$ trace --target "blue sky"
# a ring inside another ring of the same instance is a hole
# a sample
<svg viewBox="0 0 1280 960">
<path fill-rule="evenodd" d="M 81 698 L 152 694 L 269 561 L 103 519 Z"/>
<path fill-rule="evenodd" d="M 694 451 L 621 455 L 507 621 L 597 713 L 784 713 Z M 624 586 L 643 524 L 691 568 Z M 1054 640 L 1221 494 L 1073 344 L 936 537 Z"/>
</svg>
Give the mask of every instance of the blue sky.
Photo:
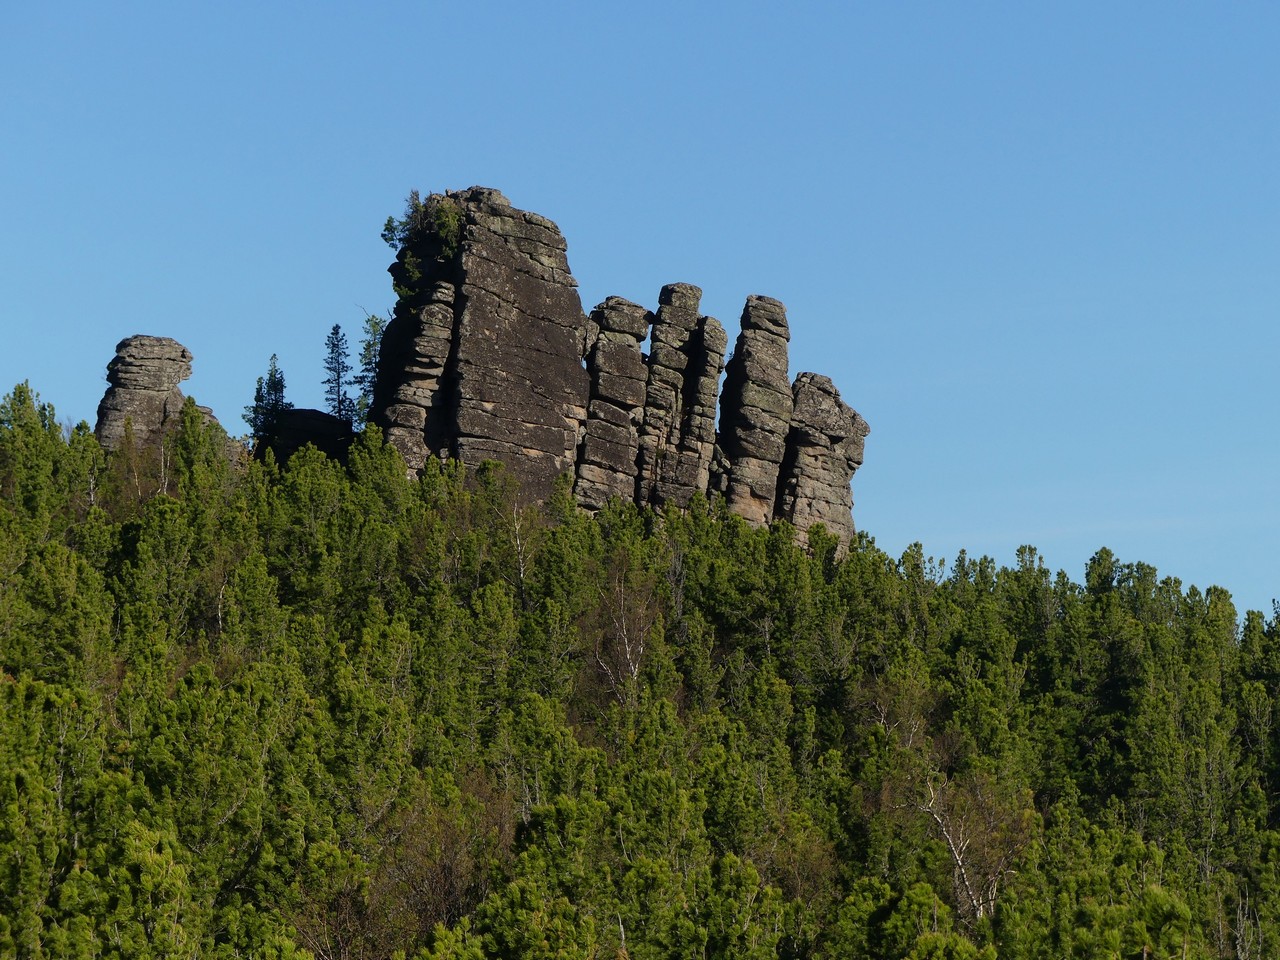
<svg viewBox="0 0 1280 960">
<path fill-rule="evenodd" d="M 0 12 L 0 391 L 26 378 L 67 420 L 93 419 L 116 341 L 136 332 L 175 336 L 195 353 L 195 376 L 183 386 L 234 431 L 272 352 L 278 354 L 295 404 L 320 406 L 324 335 L 338 322 L 355 338 L 365 308 L 382 313 L 393 301 L 379 229 L 408 193 L 485 184 L 560 224 L 587 308 L 612 293 L 652 305 L 662 283 L 692 281 L 732 334 L 747 294 L 770 294 L 789 306 L 793 369 L 825 372 L 872 425 L 865 466 L 854 480 L 856 522 L 894 555 L 916 540 L 945 561 L 962 549 L 1011 565 L 1024 542 L 1079 581 L 1088 557 L 1102 545 L 1190 584 L 1226 586 L 1242 608 L 1270 609 L 1280 589 L 1276 362 L 1280 349 L 1280 6 L 1258 3 L 1027 3 L 647 4 L 122 2 L 8 3 Z"/>
</svg>

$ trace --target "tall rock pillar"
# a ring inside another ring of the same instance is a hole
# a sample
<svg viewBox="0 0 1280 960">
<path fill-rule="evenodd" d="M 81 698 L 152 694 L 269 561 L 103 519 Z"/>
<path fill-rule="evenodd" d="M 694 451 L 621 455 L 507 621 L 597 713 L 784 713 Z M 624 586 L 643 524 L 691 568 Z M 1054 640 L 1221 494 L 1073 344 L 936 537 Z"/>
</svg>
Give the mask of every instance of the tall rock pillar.
<svg viewBox="0 0 1280 960">
<path fill-rule="evenodd" d="M 643 421 L 647 382 L 647 370 L 641 348 L 654 318 L 645 308 L 619 297 L 610 297 L 592 311 L 591 320 L 599 332 L 587 358 L 587 368 L 591 383 L 590 399 L 582 444 L 579 453 L 574 493 L 580 505 L 592 510 L 600 508 L 613 496 L 629 501 L 634 498 L 640 425 Z"/>
<path fill-rule="evenodd" d="M 773 519 L 778 492 L 778 479 L 792 414 L 793 401 L 788 369 L 788 342 L 790 338 L 785 309 L 778 300 L 753 295 L 747 299 L 741 318 L 741 331 L 728 364 L 721 401 L 721 450 L 729 465 L 725 496 L 729 510 L 755 524 L 765 524 Z"/>
<path fill-rule="evenodd" d="M 640 433 L 636 498 L 641 505 L 659 506 L 668 503 L 687 508 L 695 494 L 707 491 L 715 441 L 715 417 L 719 375 L 723 369 L 727 337 L 722 326 L 714 318 L 698 315 L 701 290 L 692 284 L 676 283 L 663 287 L 652 332 L 644 422 Z"/>
<path fill-rule="evenodd" d="M 583 361 L 589 326 L 567 263 L 565 240 L 551 220 L 516 208 L 497 190 L 477 187 L 429 197 L 420 203 L 413 198 L 404 221 L 405 241 L 391 270 L 400 299 L 381 345 L 373 415 L 412 467 L 420 467 L 428 455 L 451 455 L 471 465 L 496 458 L 519 480 L 525 500 L 546 500 L 559 474 L 573 473 L 580 435 L 587 415 L 589 384 Z"/>
</svg>

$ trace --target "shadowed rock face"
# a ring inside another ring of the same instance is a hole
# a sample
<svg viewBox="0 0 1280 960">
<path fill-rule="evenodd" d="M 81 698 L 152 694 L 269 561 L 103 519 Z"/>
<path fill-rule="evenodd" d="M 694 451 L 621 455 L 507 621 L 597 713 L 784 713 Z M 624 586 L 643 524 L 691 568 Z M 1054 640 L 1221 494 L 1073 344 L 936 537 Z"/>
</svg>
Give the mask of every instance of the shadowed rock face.
<svg viewBox="0 0 1280 960">
<path fill-rule="evenodd" d="M 330 458 L 346 462 L 354 436 L 352 424 L 348 421 L 323 411 L 307 408 L 289 408 L 279 412 L 273 433 L 267 444 L 277 462 L 284 463 L 305 445 L 311 444 Z"/>
<path fill-rule="evenodd" d="M 98 407 L 95 435 L 104 449 L 117 450 L 122 446 L 128 421 L 135 444 L 145 446 L 158 442 L 166 430 L 177 423 L 185 398 L 177 385 L 191 375 L 192 354 L 181 344 L 170 338 L 135 334 L 123 340 L 116 346 L 116 356 L 108 363 L 107 376 L 109 386 Z M 212 420 L 211 411 L 203 410 L 206 416 Z"/>
<path fill-rule="evenodd" d="M 730 510 L 755 524 L 784 518 L 802 531 L 821 521 L 846 542 L 852 534 L 850 481 L 861 460 L 867 424 L 843 402 L 829 379 L 806 373 L 790 383 L 787 356 L 789 331 L 785 309 L 777 300 L 753 295 L 747 300 L 733 357 L 725 366 L 726 333 L 718 321 L 699 313 L 701 290 L 684 282 L 662 287 L 656 312 L 612 296 L 586 317 L 568 268 L 565 240 L 551 220 L 514 208 L 496 189 L 477 188 L 429 197 L 390 270 L 400 299 L 382 340 L 371 418 L 417 470 L 431 457 L 453 456 L 470 463 L 500 459 L 520 482 L 527 499 L 544 499 L 561 473 L 571 474 L 578 503 L 595 510 L 614 496 L 644 505 L 686 507 L 697 494 L 723 492 Z M 718 384 L 723 371 L 726 375 L 717 432 Z"/>
</svg>

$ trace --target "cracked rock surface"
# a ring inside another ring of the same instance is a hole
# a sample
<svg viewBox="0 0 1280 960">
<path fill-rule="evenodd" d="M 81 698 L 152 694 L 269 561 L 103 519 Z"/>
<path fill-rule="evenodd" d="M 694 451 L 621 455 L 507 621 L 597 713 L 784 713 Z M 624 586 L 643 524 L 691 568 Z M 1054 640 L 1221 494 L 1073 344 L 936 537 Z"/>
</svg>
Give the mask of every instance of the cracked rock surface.
<svg viewBox="0 0 1280 960">
<path fill-rule="evenodd" d="M 107 367 L 108 388 L 98 406 L 95 435 L 104 449 L 117 450 L 123 445 L 127 423 L 135 445 L 146 446 L 159 442 L 164 433 L 178 422 L 185 399 L 178 385 L 191 376 L 193 356 L 188 349 L 172 338 L 135 334 L 122 340 L 116 346 L 116 354 Z M 212 412 L 202 407 L 205 418 L 212 419 Z"/>
<path fill-rule="evenodd" d="M 787 312 L 779 301 L 759 295 L 747 298 L 734 351 L 726 366 L 727 333 L 718 321 L 700 313 L 701 289 L 689 283 L 671 283 L 661 289 L 655 311 L 619 297 L 610 297 L 585 316 L 568 263 L 566 242 L 553 221 L 515 207 L 496 189 L 476 187 L 427 197 L 390 270 L 399 298 L 381 345 L 371 418 L 416 471 L 432 457 L 455 457 L 472 464 L 496 458 L 516 477 L 527 500 L 546 499 L 559 475 L 569 474 L 578 503 L 593 511 L 615 497 L 645 506 L 688 506 L 697 495 L 724 494 L 729 510 L 758 525 L 785 518 L 802 532 L 820 521 L 846 542 L 853 533 L 850 481 L 861 461 L 867 423 L 842 401 L 830 380 L 810 373 L 789 382 Z"/>
</svg>

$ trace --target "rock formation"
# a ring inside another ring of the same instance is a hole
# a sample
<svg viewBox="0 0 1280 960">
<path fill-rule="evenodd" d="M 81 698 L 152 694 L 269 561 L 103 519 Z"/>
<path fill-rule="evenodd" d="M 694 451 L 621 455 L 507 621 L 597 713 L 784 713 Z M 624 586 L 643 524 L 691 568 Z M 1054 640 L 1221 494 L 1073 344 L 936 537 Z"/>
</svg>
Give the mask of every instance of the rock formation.
<svg viewBox="0 0 1280 960">
<path fill-rule="evenodd" d="M 618 297 L 610 297 L 592 311 L 591 320 L 599 331 L 586 359 L 590 383 L 590 397 L 583 439 L 578 455 L 574 490 L 579 503 L 590 509 L 597 509 L 613 497 L 629 500 L 636 495 L 636 468 L 639 445 L 639 431 L 644 421 L 648 372 L 641 345 L 647 337 L 654 318 L 645 308 Z"/>
<path fill-rule="evenodd" d="M 774 517 L 777 498 L 779 469 L 783 461 L 792 412 L 792 389 L 788 377 L 788 342 L 790 337 L 784 305 L 770 297 L 750 296 L 741 317 L 741 330 L 732 356 L 726 366 L 721 419 L 721 451 L 729 463 L 724 493 L 730 510 L 755 523 L 766 523 Z"/>
<path fill-rule="evenodd" d="M 787 355 L 789 332 L 784 305 L 767 297 L 748 297 L 734 353 L 725 365 L 726 333 L 718 321 L 699 312 L 701 290 L 685 282 L 662 287 L 656 312 L 612 296 L 585 317 L 567 261 L 565 242 L 554 222 L 514 208 L 497 190 L 477 187 L 418 200 L 416 193 L 398 226 L 399 253 L 390 269 L 399 299 L 381 345 L 371 418 L 417 470 L 432 456 L 504 461 L 530 499 L 544 499 L 558 475 L 571 474 L 578 503 L 593 510 L 615 497 L 645 505 L 687 507 L 695 495 L 720 491 L 731 511 L 758 525 L 785 518 L 802 532 L 820 521 L 846 542 L 852 533 L 850 480 L 861 461 L 868 424 L 843 402 L 829 379 L 805 372 L 790 384 Z M 717 397 L 721 372 L 726 374 L 717 433 Z"/>
<path fill-rule="evenodd" d="M 725 362 L 727 335 L 718 321 L 699 312 L 701 289 L 685 282 L 663 286 L 655 313 L 620 297 L 610 297 L 585 316 L 568 264 L 565 239 L 552 221 L 515 208 L 496 190 L 476 187 L 420 199 L 413 193 L 404 220 L 389 220 L 386 235 L 400 246 L 390 271 L 399 299 L 381 341 L 369 419 L 418 471 L 433 457 L 501 461 L 518 481 L 525 501 L 546 500 L 559 476 L 569 476 L 579 504 L 594 511 L 615 497 L 645 506 L 686 508 L 700 494 L 723 493 L 728 509 L 755 525 L 786 519 L 802 534 L 819 521 L 846 543 L 853 534 L 851 478 L 861 464 L 868 425 L 841 398 L 829 378 L 806 372 L 788 383 L 788 320 L 782 303 L 760 295 L 747 298 L 733 355 Z M 177 385 L 191 373 L 191 352 L 169 338 L 134 336 L 121 341 L 107 371 L 110 386 L 99 407 L 96 435 L 107 449 L 120 448 L 127 420 L 139 445 L 157 441 L 178 415 L 185 400 Z M 349 423 L 318 410 L 284 410 L 269 445 L 281 461 L 309 441 L 331 457 L 344 458 L 353 438 Z"/>
<path fill-rule="evenodd" d="M 716 397 L 727 338 L 718 320 L 697 313 L 702 291 L 689 283 L 665 285 L 659 295 L 659 305 L 652 331 L 644 420 L 639 439 L 637 502 L 656 507 L 670 502 L 686 508 L 695 494 L 707 491 L 715 441 Z"/>
<path fill-rule="evenodd" d="M 499 191 L 478 187 L 432 198 L 410 209 L 405 240 L 392 271 L 400 297 L 382 344 L 374 396 L 374 417 L 413 468 L 421 466 L 428 455 L 449 456 L 474 464 L 492 458 L 506 463 L 530 499 L 546 498 L 559 474 L 573 472 L 589 400 L 589 379 L 582 360 L 591 332 L 565 258 L 566 244 L 557 227 L 543 217 L 515 209 Z"/>
<path fill-rule="evenodd" d="M 800 373 L 792 388 L 793 407 L 784 460 L 781 466 L 775 517 L 789 521 L 802 533 L 815 523 L 821 522 L 845 543 L 854 533 L 850 479 L 863 461 L 865 439 L 869 432 L 869 425 L 843 401 L 830 378 L 812 373 Z"/>
<path fill-rule="evenodd" d="M 309 442 L 330 458 L 346 462 L 348 453 L 354 438 L 353 426 L 350 422 L 324 411 L 307 408 L 289 408 L 280 411 L 276 418 L 274 428 L 265 443 L 278 463 L 283 463 Z"/>
<path fill-rule="evenodd" d="M 115 356 L 108 364 L 107 375 L 109 386 L 98 406 L 95 435 L 104 449 L 117 450 L 122 446 L 128 423 L 135 445 L 146 446 L 155 443 L 178 422 L 185 398 L 177 385 L 191 375 L 192 353 L 172 338 L 143 335 L 135 335 L 118 342 Z M 207 418 L 212 419 L 211 410 L 200 408 Z"/>
</svg>

